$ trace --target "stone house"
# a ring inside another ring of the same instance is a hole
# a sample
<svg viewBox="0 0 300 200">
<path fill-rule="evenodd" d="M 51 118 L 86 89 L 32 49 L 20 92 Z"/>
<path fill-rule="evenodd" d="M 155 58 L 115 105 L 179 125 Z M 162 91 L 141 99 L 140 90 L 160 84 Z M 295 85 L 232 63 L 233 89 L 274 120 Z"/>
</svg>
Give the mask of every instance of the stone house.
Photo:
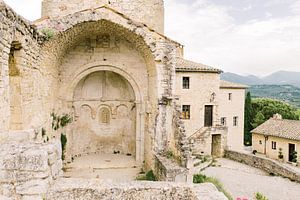
<svg viewBox="0 0 300 200">
<path fill-rule="evenodd" d="M 96 1 L 70 0 L 44 0 L 42 7 L 42 18 L 34 22 L 30 22 L 18 15 L 0 0 L 0 36 L 0 142 L 10 141 L 21 134 L 28 134 L 24 137 L 30 140 L 42 137 L 47 140 L 60 137 L 62 132 L 66 135 L 67 141 L 65 152 L 65 162 L 71 162 L 74 158 L 92 154 L 106 154 L 115 152 L 133 157 L 138 164 L 148 169 L 155 166 L 156 155 L 162 155 L 169 150 L 180 159 L 181 165 L 185 168 L 192 154 L 213 154 L 220 157 L 225 148 L 236 150 L 242 149 L 243 143 L 244 104 L 245 86 L 220 80 L 221 70 L 183 59 L 183 45 L 164 35 L 164 7 L 163 0 L 132 1 L 124 0 L 102 0 Z M 73 121 L 63 130 L 53 130 L 53 120 L 51 113 L 57 116 L 71 115 Z"/>
<path fill-rule="evenodd" d="M 252 131 L 252 140 L 253 150 L 255 150 L 259 153 L 263 154 L 270 158 L 279 160 L 279 152 L 281 151 L 283 158 L 284 162 L 291 162 L 293 159 L 293 151 L 299 152 L 300 148 L 300 120 L 288 120 L 284 119 L 279 115 L 277 114 L 253 130 Z M 298 164 L 300 163 L 299 154 L 298 155 Z"/>
<path fill-rule="evenodd" d="M 245 90 L 247 86 L 220 80 L 221 70 L 209 66 L 182 59 L 178 59 L 178 65 L 176 68 L 176 94 L 182 109 L 182 119 L 184 123 L 187 136 L 192 142 L 192 152 L 196 155 L 208 155 L 221 156 L 225 148 L 238 151 L 243 149 L 244 112 Z"/>
</svg>

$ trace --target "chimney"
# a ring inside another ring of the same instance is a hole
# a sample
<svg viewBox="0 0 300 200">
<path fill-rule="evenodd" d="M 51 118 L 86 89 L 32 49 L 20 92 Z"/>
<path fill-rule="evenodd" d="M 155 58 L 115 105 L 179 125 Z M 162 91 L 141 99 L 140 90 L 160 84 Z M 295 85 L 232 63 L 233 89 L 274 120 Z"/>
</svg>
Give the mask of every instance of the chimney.
<svg viewBox="0 0 300 200">
<path fill-rule="evenodd" d="M 282 115 L 281 115 L 277 113 L 273 115 L 273 119 L 282 120 Z"/>
</svg>

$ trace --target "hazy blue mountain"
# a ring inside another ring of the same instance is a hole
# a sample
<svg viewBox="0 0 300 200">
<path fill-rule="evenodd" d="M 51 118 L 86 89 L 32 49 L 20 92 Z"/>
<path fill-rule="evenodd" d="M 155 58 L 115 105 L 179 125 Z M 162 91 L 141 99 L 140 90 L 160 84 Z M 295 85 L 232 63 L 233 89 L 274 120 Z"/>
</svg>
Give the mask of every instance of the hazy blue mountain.
<svg viewBox="0 0 300 200">
<path fill-rule="evenodd" d="M 281 71 L 280 71 L 279 71 L 263 78 L 264 83 L 267 84 L 274 84 L 281 85 L 286 84 L 293 85 L 297 87 L 300 87 L 300 72 Z"/>
<path fill-rule="evenodd" d="M 221 79 L 224 80 L 237 83 L 249 85 L 257 85 L 262 84 L 262 80 L 259 78 L 253 75 L 245 76 L 240 75 L 228 72 L 226 73 L 221 74 Z"/>
<path fill-rule="evenodd" d="M 262 84 L 271 85 L 292 85 L 300 88 L 300 72 L 284 71 L 279 71 L 269 75 L 261 78 L 253 75 L 245 76 L 240 75 L 228 72 L 226 73 L 221 74 L 221 79 L 223 80 L 249 85 L 264 85 Z"/>
</svg>

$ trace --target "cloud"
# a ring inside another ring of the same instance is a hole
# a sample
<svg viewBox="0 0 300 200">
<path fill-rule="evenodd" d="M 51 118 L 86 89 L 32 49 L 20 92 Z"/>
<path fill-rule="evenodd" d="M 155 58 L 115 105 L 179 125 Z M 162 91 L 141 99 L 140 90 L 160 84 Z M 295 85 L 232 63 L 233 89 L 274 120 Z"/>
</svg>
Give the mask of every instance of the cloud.
<svg viewBox="0 0 300 200">
<path fill-rule="evenodd" d="M 165 0 L 166 12 L 166 35 L 180 42 L 185 45 L 185 50 L 186 58 L 221 68 L 226 71 L 236 72 L 246 74 L 251 73 L 260 75 L 270 73 L 280 69 L 300 71 L 299 67 L 300 63 L 300 0 L 265 0 L 263 4 L 260 0 L 235 1 L 201 0 Z M 8 4 L 18 13 L 28 19 L 33 20 L 40 18 L 41 6 L 41 0 L 3 0 Z M 259 12 L 263 13 L 262 17 L 258 17 Z"/>
<path fill-rule="evenodd" d="M 292 11 L 295 15 L 300 15 L 300 0 L 299 0 L 295 2 L 290 6 L 290 7 Z"/>
<path fill-rule="evenodd" d="M 37 19 L 40 18 L 41 14 L 41 1 L 43 0 L 4 0 L 4 2 L 14 9 L 16 12 L 25 18 L 32 21 Z"/>
<path fill-rule="evenodd" d="M 201 1 L 194 1 L 189 4 L 179 0 L 166 0 L 166 34 L 172 38 L 184 44 L 185 48 L 186 57 L 200 62 L 221 68 L 226 71 L 230 71 L 245 74 L 251 73 L 259 75 L 264 75 L 280 69 L 299 71 L 300 59 L 300 17 L 297 15 L 288 15 L 278 18 L 272 18 L 270 15 L 269 18 L 249 20 L 241 24 L 236 22 L 236 19 L 229 15 L 227 6 Z"/>
</svg>

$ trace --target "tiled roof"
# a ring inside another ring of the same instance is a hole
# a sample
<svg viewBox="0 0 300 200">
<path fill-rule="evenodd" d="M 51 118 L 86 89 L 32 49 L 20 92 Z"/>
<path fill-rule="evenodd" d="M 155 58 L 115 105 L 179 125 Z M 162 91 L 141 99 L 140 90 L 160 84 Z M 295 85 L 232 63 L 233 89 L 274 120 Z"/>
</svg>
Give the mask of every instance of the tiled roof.
<svg viewBox="0 0 300 200">
<path fill-rule="evenodd" d="M 235 83 L 230 82 L 222 80 L 220 82 L 220 88 L 232 88 L 241 89 L 245 89 L 249 87 L 246 85 Z"/>
<path fill-rule="evenodd" d="M 299 140 L 300 142 L 300 122 L 299 120 L 295 120 L 277 119 L 272 118 L 267 121 L 250 132 L 269 136 L 273 136 L 277 137 L 290 139 L 295 140 Z"/>
<path fill-rule="evenodd" d="M 198 63 L 181 58 L 176 58 L 176 71 L 181 72 L 209 72 L 218 73 L 222 73 L 222 70 L 215 68 L 199 63 Z"/>
</svg>

